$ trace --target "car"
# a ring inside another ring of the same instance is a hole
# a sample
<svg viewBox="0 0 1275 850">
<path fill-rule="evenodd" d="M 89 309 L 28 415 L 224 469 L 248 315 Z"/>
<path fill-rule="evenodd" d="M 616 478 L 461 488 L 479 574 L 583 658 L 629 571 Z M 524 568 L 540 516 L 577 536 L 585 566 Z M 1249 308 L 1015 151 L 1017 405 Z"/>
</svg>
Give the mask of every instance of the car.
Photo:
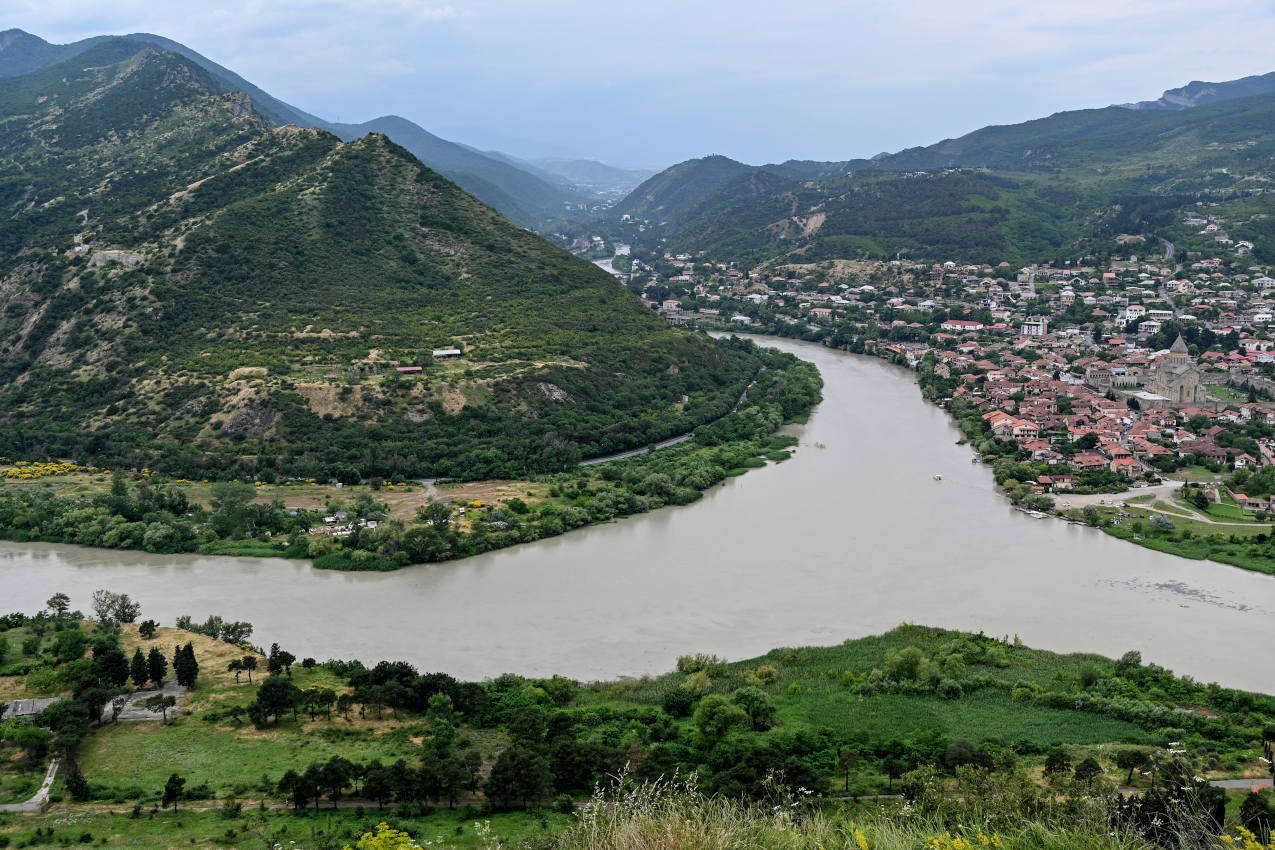
<svg viewBox="0 0 1275 850">
<path fill-rule="evenodd" d="M 1060 503 L 1060 507 L 1064 509 L 1070 508 L 1071 506 L 1070 502 L 1064 501 Z"/>
</svg>

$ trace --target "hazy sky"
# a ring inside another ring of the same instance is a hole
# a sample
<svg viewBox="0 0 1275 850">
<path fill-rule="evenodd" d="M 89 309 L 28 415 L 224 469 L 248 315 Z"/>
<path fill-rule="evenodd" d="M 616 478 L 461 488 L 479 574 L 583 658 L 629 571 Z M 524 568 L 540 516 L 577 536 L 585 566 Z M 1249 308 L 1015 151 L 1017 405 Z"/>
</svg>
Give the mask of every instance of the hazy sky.
<svg viewBox="0 0 1275 850">
<path fill-rule="evenodd" d="M 1016 122 L 1062 110 L 1158 97 L 1163 90 L 1194 80 L 1223 80 L 1275 70 L 1275 0 L 868 0 L 628 0 L 218 0 L 198 3 L 161 0 L 5 0 L 0 28 L 19 27 L 56 43 L 104 33 L 152 32 L 180 41 L 291 104 L 328 119 L 354 122 L 394 112 L 450 139 L 524 155 L 555 154 L 586 155 L 623 165 L 659 167 L 716 152 L 754 163 L 792 158 L 838 160 L 937 141 L 989 124 Z"/>
</svg>

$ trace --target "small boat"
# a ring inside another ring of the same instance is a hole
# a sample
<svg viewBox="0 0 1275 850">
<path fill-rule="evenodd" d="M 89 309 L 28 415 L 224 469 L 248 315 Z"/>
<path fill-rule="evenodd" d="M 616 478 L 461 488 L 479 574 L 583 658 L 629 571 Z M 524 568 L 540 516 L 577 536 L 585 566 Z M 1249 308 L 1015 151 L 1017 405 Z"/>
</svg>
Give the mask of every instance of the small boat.
<svg viewBox="0 0 1275 850">
<path fill-rule="evenodd" d="M 935 474 L 933 477 L 935 481 L 942 481 L 942 475 L 940 474 Z"/>
</svg>

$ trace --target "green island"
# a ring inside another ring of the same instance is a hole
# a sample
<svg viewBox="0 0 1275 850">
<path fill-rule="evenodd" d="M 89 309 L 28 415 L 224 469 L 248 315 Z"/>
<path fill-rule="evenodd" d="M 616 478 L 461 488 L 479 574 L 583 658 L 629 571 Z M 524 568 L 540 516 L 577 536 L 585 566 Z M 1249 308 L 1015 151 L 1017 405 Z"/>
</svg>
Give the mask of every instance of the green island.
<svg viewBox="0 0 1275 850">
<path fill-rule="evenodd" d="M 385 824 L 418 840 L 460 847 L 642 847 L 657 832 L 687 847 L 1078 847 L 1223 846 L 1224 836 L 1243 842 L 1239 827 L 1261 836 L 1275 821 L 1269 758 L 1275 738 L 1275 699 L 1176 676 L 1130 651 L 1119 659 L 1031 650 L 1016 639 L 910 625 L 836 646 L 784 648 L 739 663 L 697 653 L 681 657 L 674 672 L 606 683 L 507 675 L 471 683 L 399 662 L 317 661 L 279 647 L 253 648 L 250 623 L 180 618 L 181 629 L 158 627 L 129 596 L 102 590 L 93 595 L 93 621 L 57 593 L 44 611 L 0 618 L 0 699 L 27 712 L 0 725 L 0 803 L 14 804 L 34 796 L 53 757 L 60 763 L 46 801 L 29 811 L 0 813 L 0 844 L 21 848 L 65 844 L 248 847 L 293 840 L 306 847 L 341 847 Z M 38 711 L 24 700 L 58 698 Z"/>
</svg>

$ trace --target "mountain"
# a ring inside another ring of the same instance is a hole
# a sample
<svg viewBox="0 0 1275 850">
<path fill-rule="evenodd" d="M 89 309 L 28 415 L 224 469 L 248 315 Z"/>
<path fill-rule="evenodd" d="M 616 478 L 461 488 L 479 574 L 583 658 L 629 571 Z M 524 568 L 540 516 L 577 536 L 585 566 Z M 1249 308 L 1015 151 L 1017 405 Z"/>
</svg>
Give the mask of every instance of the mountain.
<svg viewBox="0 0 1275 850">
<path fill-rule="evenodd" d="M 737 179 L 758 170 L 756 166 L 750 166 L 720 155 L 690 160 L 673 166 L 647 179 L 611 210 L 612 217 L 628 216 L 635 219 L 648 219 L 661 222 L 675 222 L 704 200 Z"/>
<path fill-rule="evenodd" d="M 434 169 L 447 176 L 467 191 L 500 211 L 513 221 L 528 226 L 540 225 L 562 214 L 564 203 L 583 199 L 582 193 L 570 184 L 548 180 L 507 161 L 477 152 L 468 147 L 439 138 L 406 119 L 396 116 L 386 116 L 358 124 L 326 124 L 323 128 L 348 141 L 374 132 L 384 134 Z"/>
<path fill-rule="evenodd" d="M 1265 187 L 1275 176 L 1275 93 L 1238 96 L 1239 80 L 1226 98 L 1181 110 L 1108 108 L 1065 112 L 1015 125 L 986 127 L 958 138 L 866 159 L 830 163 L 797 161 L 753 167 L 716 157 L 682 163 L 651 178 L 615 207 L 604 229 L 641 250 L 705 251 L 716 257 L 755 262 L 789 254 L 795 260 L 905 256 L 928 259 L 956 257 L 985 262 L 1021 262 L 1110 254 L 1120 233 L 1177 235 L 1182 211 L 1205 199 L 1224 206 L 1217 214 L 1231 216 L 1233 238 L 1253 241 L 1257 258 L 1275 259 L 1275 204 Z"/>
<path fill-rule="evenodd" d="M 1179 88 L 1166 90 L 1158 100 L 1119 105 L 1123 108 L 1135 109 L 1170 110 L 1186 109 L 1209 103 L 1240 97 L 1275 92 L 1275 71 L 1262 75 L 1253 75 L 1236 80 L 1218 83 L 1211 82 L 1193 81 Z"/>
<path fill-rule="evenodd" d="M 0 91 L 0 295 L 0 453 L 12 457 L 71 457 L 100 465 L 157 469 L 191 478 L 263 470 L 301 476 L 509 476 L 565 467 L 580 457 L 649 444 L 715 418 L 731 408 L 760 363 L 753 350 L 672 329 L 600 270 L 507 221 L 380 133 L 346 143 L 324 130 L 275 125 L 254 109 L 252 98 L 187 58 L 134 39 L 103 39 L 61 64 L 5 80 Z M 458 362 L 434 362 L 433 349 L 461 349 Z M 420 373 L 401 378 L 398 366 L 420 366 Z"/>
<path fill-rule="evenodd" d="M 565 205 L 583 200 L 585 194 L 570 184 L 546 179 L 514 164 L 481 154 L 468 147 L 439 138 L 406 119 L 388 115 L 359 124 L 331 123 L 279 100 L 238 75 L 181 44 L 158 35 L 137 32 L 121 38 L 153 45 L 191 61 L 223 84 L 228 89 L 249 94 L 256 112 L 274 126 L 294 125 L 322 129 L 349 141 L 372 132 L 382 132 L 426 163 L 514 221 L 530 228 L 546 227 L 562 216 Z M 0 33 L 0 78 L 29 73 L 71 59 L 107 39 L 104 35 L 65 45 L 54 45 L 18 29 Z"/>
</svg>

